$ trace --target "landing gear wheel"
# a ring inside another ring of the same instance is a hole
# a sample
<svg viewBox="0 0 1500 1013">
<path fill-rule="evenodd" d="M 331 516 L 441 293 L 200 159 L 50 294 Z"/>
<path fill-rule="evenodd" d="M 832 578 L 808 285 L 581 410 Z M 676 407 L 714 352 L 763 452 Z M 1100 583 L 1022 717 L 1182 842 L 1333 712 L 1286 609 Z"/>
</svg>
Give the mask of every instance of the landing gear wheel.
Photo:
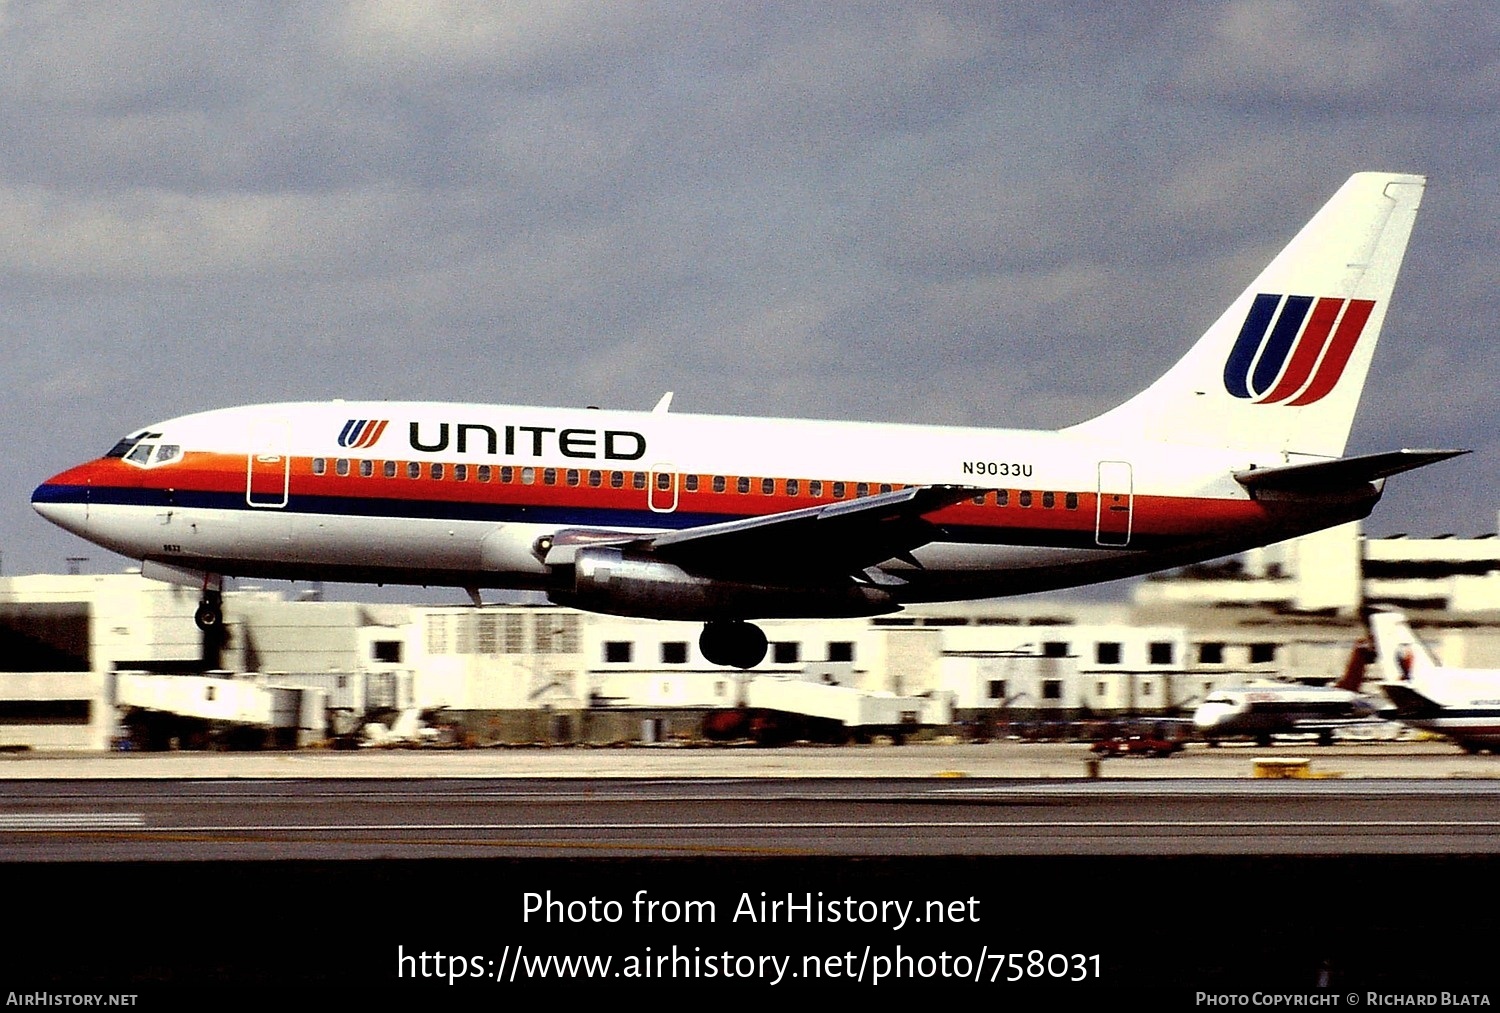
<svg viewBox="0 0 1500 1013">
<path fill-rule="evenodd" d="M 767 652 L 767 640 L 764 632 L 752 624 L 740 621 L 717 621 L 706 624 L 699 640 L 700 651 L 711 664 L 747 669 L 752 668 L 763 660 Z"/>
<path fill-rule="evenodd" d="M 195 623 L 200 630 L 206 632 L 220 628 L 222 624 L 222 608 L 220 596 L 216 594 L 206 594 L 199 604 L 194 617 Z"/>
</svg>

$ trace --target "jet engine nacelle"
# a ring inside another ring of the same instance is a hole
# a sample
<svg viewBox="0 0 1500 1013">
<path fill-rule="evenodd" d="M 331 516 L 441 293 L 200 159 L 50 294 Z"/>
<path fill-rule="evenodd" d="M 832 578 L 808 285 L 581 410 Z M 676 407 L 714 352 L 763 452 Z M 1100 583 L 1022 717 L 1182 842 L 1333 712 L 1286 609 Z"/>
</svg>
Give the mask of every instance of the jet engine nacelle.
<svg viewBox="0 0 1500 1013">
<path fill-rule="evenodd" d="M 873 616 L 900 609 L 885 590 L 867 585 L 787 586 L 723 579 L 692 573 L 673 563 L 623 552 L 617 548 L 600 546 L 579 549 L 570 570 L 559 567 L 560 584 L 549 591 L 549 599 L 558 604 L 608 614 L 678 620 L 709 621 L 721 619 Z"/>
</svg>

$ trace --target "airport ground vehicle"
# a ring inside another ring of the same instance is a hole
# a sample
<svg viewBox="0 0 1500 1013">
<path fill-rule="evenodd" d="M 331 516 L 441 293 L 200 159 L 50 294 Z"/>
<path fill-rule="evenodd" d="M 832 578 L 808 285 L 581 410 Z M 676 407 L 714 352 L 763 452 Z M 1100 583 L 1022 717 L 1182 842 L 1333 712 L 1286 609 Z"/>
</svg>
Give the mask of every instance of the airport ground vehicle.
<svg viewBox="0 0 1500 1013">
<path fill-rule="evenodd" d="M 1090 751 L 1103 757 L 1118 757 L 1122 756 L 1167 758 L 1183 750 L 1185 746 L 1181 740 L 1163 738 L 1150 735 L 1137 734 L 1123 737 L 1116 737 L 1099 740 L 1092 745 Z"/>
</svg>

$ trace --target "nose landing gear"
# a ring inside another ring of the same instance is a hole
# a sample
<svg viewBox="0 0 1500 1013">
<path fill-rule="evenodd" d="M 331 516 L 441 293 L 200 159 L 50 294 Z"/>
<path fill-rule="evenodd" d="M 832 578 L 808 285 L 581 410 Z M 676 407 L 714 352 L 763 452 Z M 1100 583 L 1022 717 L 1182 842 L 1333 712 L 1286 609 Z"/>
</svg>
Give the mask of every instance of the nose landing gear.
<svg viewBox="0 0 1500 1013">
<path fill-rule="evenodd" d="M 712 664 L 748 669 L 760 663 L 767 653 L 767 638 L 759 627 L 743 621 L 714 621 L 706 624 L 700 636 L 699 645 L 701 653 Z"/>
</svg>

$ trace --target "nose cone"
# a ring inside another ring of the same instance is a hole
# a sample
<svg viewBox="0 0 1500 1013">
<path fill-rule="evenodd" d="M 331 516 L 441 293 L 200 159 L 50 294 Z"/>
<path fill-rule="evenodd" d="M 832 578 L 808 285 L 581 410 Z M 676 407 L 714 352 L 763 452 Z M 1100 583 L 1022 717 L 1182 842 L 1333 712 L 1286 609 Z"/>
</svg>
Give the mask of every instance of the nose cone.
<svg viewBox="0 0 1500 1013">
<path fill-rule="evenodd" d="M 88 484 L 73 470 L 54 476 L 36 487 L 31 498 L 33 509 L 44 518 L 67 530 L 80 534 L 86 532 L 88 525 Z"/>
</svg>

